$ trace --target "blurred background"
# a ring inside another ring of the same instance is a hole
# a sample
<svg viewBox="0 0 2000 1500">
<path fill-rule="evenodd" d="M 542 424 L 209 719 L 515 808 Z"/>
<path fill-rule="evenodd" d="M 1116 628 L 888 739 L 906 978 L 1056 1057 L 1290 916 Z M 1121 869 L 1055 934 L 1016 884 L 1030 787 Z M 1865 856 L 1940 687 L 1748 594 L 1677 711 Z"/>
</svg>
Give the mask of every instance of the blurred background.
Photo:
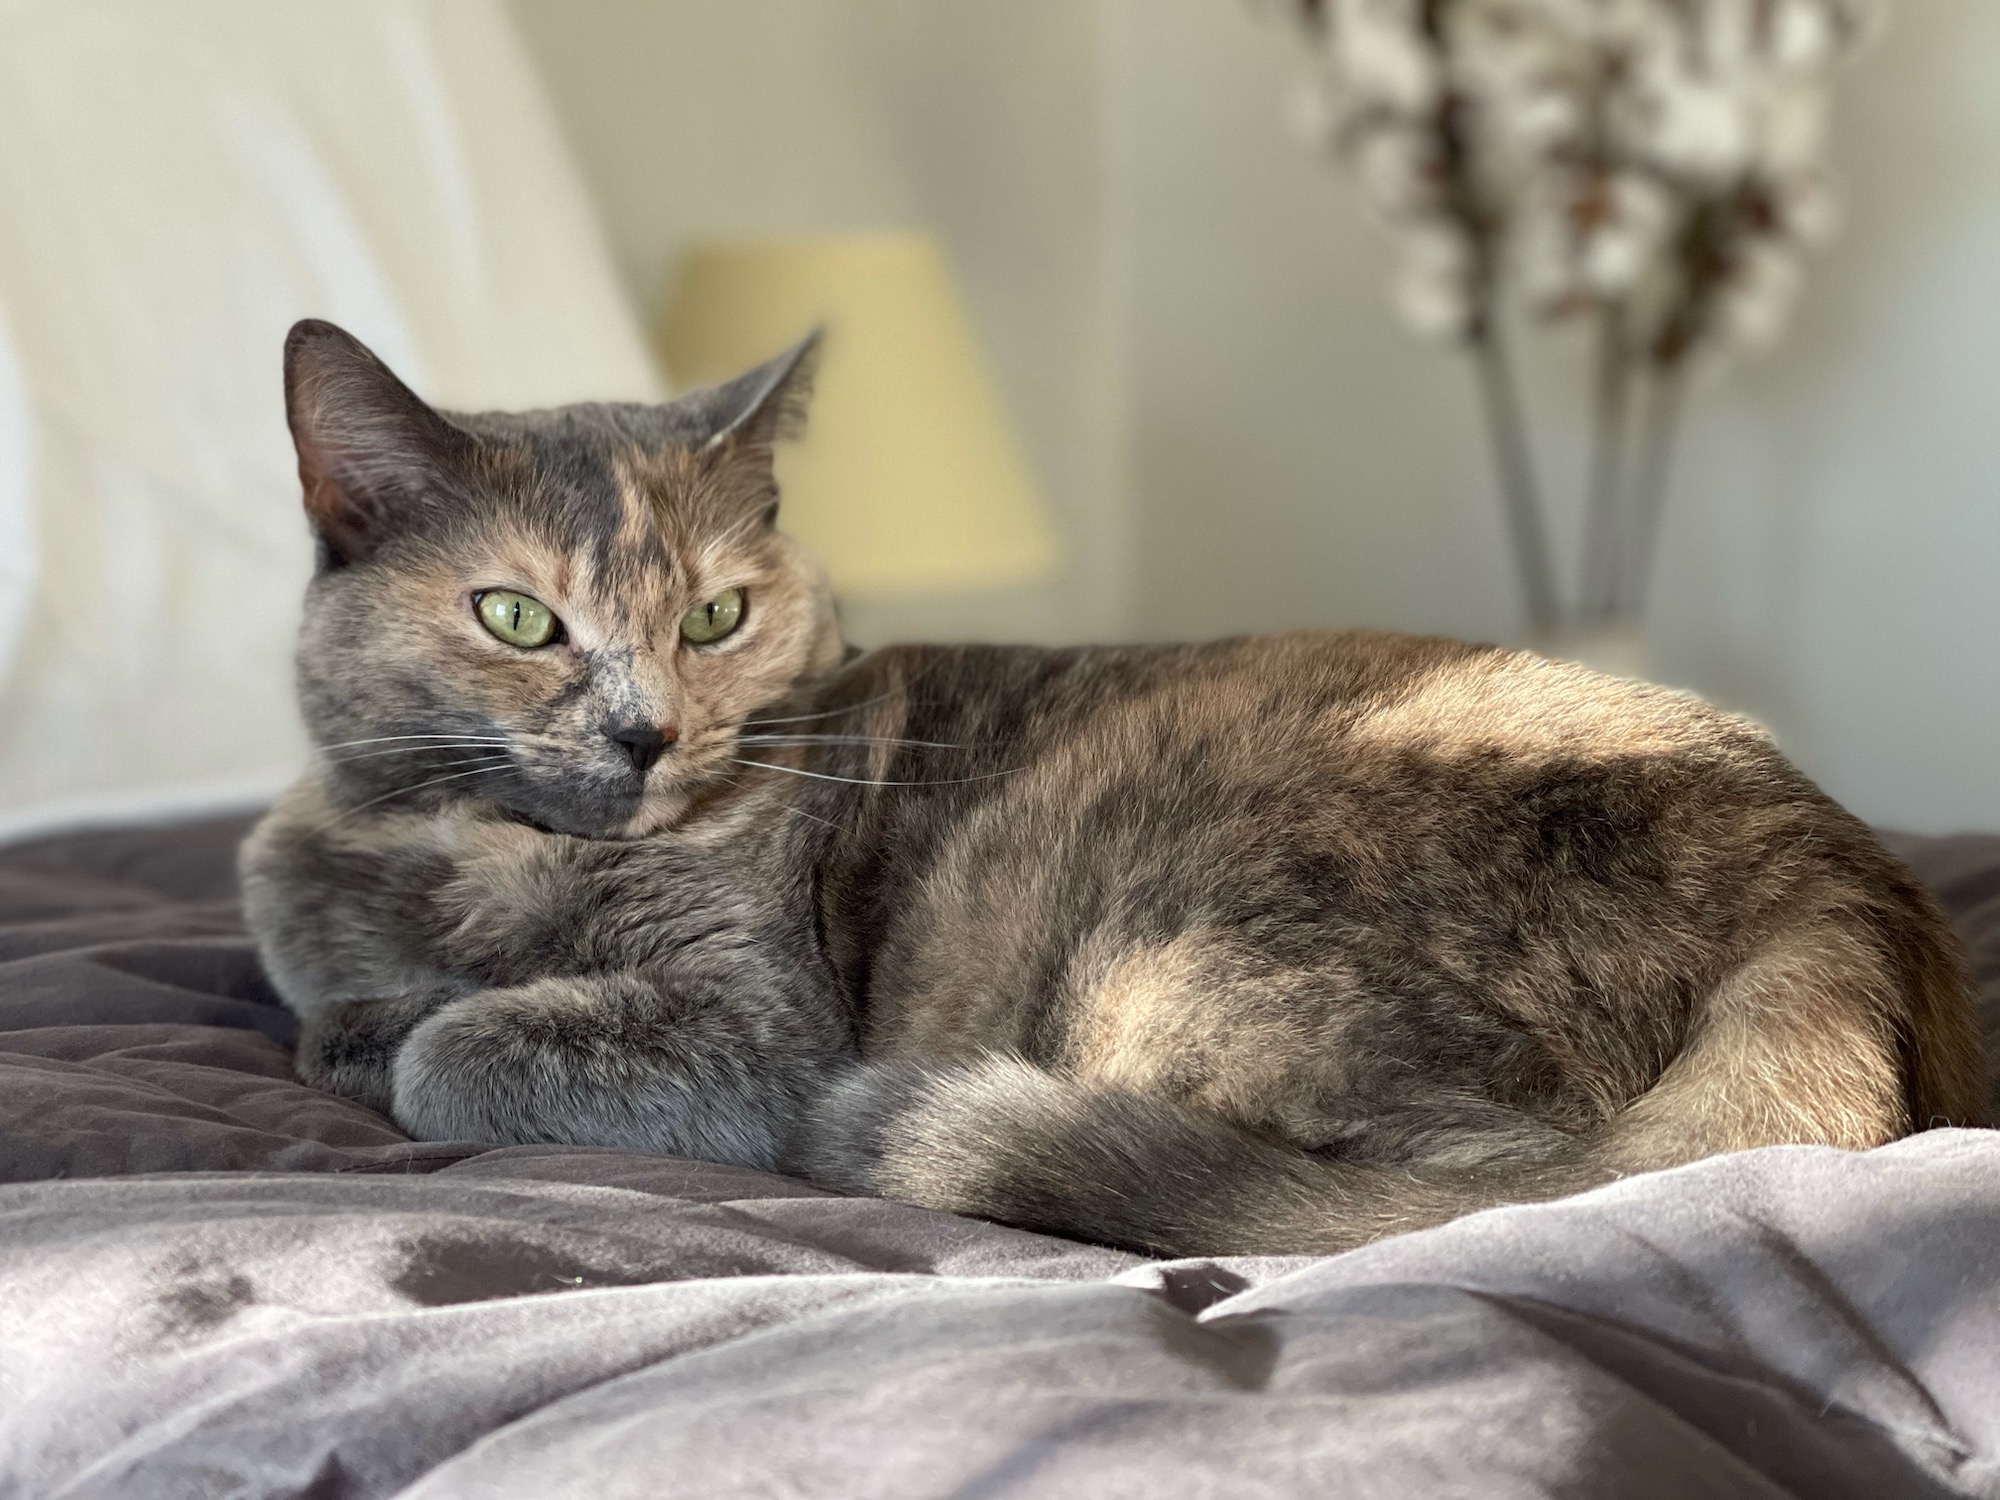
<svg viewBox="0 0 2000 1500">
<path fill-rule="evenodd" d="M 931 360 L 898 397 L 840 398 L 851 430 L 933 432 L 937 450 L 801 501 L 796 527 L 831 558 L 853 639 L 1155 640 L 1307 626 L 1374 626 L 1527 643 L 1471 373 L 1453 350 L 1409 337 L 1386 296 L 1394 251 L 1348 177 L 1287 123 L 1310 60 L 1284 9 L 1237 0 L 84 0 L 19 0 L 0 9 L 0 829 L 257 797 L 285 780 L 301 753 L 289 697 L 289 636 L 310 562 L 282 416 L 277 355 L 285 326 L 308 313 L 350 326 L 431 400 L 462 408 L 656 396 L 763 329 L 750 315 L 721 331 L 694 321 L 696 276 L 742 275 L 748 248 L 913 245 L 942 269 L 923 300 L 841 270 L 834 295 L 926 331 L 900 343 L 830 345 L 827 389 L 888 391 L 897 347 Z M 1813 260 L 1785 340 L 1694 385 L 1640 643 L 1646 672 L 1761 719 L 1806 770 L 1867 819 L 1923 832 L 2000 826 L 2000 7 L 1981 0 L 1898 0 L 1881 35 L 1840 77 L 1829 148 L 1847 206 L 1839 236 Z M 1544 462 L 1557 553 L 1576 553 L 1589 393 L 1585 340 L 1560 332 L 1523 342 L 1525 403 Z M 737 294 L 775 319 L 832 264 L 818 252 Z M 870 535 L 916 537 L 909 568 L 869 571 Z"/>
</svg>

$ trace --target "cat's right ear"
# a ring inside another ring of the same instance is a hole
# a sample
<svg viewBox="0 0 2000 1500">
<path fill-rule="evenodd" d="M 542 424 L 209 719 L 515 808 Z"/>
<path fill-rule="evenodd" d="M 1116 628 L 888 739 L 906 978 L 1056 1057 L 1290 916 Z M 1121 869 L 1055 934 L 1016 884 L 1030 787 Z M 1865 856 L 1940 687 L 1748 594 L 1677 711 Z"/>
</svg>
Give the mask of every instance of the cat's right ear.
<svg viewBox="0 0 2000 1500">
<path fill-rule="evenodd" d="M 295 446 L 306 513 L 321 544 L 323 565 L 335 567 L 365 560 L 410 513 L 446 485 L 455 459 L 472 440 L 415 395 L 361 342 L 332 323 L 307 318 L 293 325 L 285 344 L 284 374 L 287 415 Z"/>
</svg>

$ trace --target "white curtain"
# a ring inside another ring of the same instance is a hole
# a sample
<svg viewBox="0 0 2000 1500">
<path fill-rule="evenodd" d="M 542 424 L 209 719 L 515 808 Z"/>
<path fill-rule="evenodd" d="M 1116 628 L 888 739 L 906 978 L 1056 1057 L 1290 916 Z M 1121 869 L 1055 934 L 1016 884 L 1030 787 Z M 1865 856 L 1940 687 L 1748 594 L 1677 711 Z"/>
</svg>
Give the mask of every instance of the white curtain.
<svg viewBox="0 0 2000 1500">
<path fill-rule="evenodd" d="M 364 338 L 427 398 L 468 409 L 658 395 L 656 377 L 531 67 L 498 0 L 17 0 L 0 6 L 0 832 L 67 819 L 257 797 L 278 786 L 297 765 L 302 744 L 291 700 L 291 642 L 310 558 L 281 405 L 280 354 L 284 330 L 300 315 L 330 317 Z"/>
</svg>

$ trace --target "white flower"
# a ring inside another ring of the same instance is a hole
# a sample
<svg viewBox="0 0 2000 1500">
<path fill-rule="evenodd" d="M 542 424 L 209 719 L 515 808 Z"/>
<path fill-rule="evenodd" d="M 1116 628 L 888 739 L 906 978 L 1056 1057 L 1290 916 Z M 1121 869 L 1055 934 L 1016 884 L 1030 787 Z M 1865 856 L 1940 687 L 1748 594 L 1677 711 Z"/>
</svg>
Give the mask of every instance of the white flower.
<svg viewBox="0 0 2000 1500">
<path fill-rule="evenodd" d="M 1551 81 L 1524 89 L 1518 97 L 1507 102 L 1502 119 L 1516 149 L 1531 155 L 1549 154 L 1573 141 L 1586 124 L 1586 109 L 1577 92 Z"/>
<path fill-rule="evenodd" d="M 1833 18 L 1826 5 L 1816 0 L 1778 0 L 1775 13 L 1766 23 L 1765 51 L 1771 66 L 1782 70 L 1801 71 L 1823 67 L 1833 58 L 1838 42 Z"/>
<path fill-rule="evenodd" d="M 1799 276 L 1797 252 L 1831 232 L 1835 203 L 1823 165 L 1826 94 L 1833 68 L 1877 10 L 1874 0 L 1324 0 L 1316 10 L 1325 90 L 1294 101 L 1294 124 L 1313 142 L 1338 142 L 1374 208 L 1403 232 L 1406 246 L 1395 299 L 1408 320 L 1430 335 L 1464 333 L 1474 316 L 1473 249 L 1500 254 L 1510 282 L 1545 312 L 1564 313 L 1620 299 L 1664 318 L 1678 296 L 1686 313 L 1708 308 L 1703 335 L 1720 344 L 1775 336 Z M 1718 265 L 1733 269 L 1724 286 L 1709 283 Z M 1686 230 L 1699 230 L 1698 250 L 1682 250 Z"/>
<path fill-rule="evenodd" d="M 1663 5 L 1660 0 L 1523 0 L 1526 8 L 1536 13 L 1542 23 L 1559 34 L 1591 47 L 1645 47 L 1658 45 L 1661 39 L 1676 31 L 1681 23 L 1673 5 Z"/>
<path fill-rule="evenodd" d="M 1653 179 L 1628 171 L 1612 174 L 1603 185 L 1600 196 L 1604 200 L 1593 220 L 1577 222 L 1572 225 L 1577 244 L 1577 258 L 1584 282 L 1594 293 L 1609 296 L 1632 292 L 1658 252 L 1671 220 L 1671 206 L 1666 192 Z"/>
<path fill-rule="evenodd" d="M 1797 295 L 1802 276 L 1797 253 L 1769 239 L 1746 244 L 1719 295 L 1715 309 L 1716 331 L 1729 341 L 1757 348 L 1770 347 L 1782 333 Z"/>
<path fill-rule="evenodd" d="M 1531 300 L 1545 312 L 1558 313 L 1602 300 L 1628 296 L 1637 288 L 1660 253 L 1662 242 L 1673 217 L 1670 196 L 1655 180 L 1635 172 L 1576 172 L 1546 174 L 1521 212 L 1519 271 Z"/>
<path fill-rule="evenodd" d="M 1441 220 L 1405 233 L 1403 252 L 1394 291 L 1395 306 L 1418 335 L 1446 341 L 1464 336 L 1473 312 L 1473 255 L 1463 233 Z"/>
<path fill-rule="evenodd" d="M 1752 136 L 1745 97 L 1723 83 L 1658 65 L 1651 68 L 1629 116 L 1635 154 L 1669 171 L 1709 180 L 1721 180 L 1734 176 L 1750 165 Z"/>
<path fill-rule="evenodd" d="M 1342 83 L 1363 101 L 1382 104 L 1409 114 L 1429 110 L 1439 96 L 1440 62 L 1423 37 L 1418 0 L 1331 0 L 1328 34 L 1335 66 Z"/>
</svg>

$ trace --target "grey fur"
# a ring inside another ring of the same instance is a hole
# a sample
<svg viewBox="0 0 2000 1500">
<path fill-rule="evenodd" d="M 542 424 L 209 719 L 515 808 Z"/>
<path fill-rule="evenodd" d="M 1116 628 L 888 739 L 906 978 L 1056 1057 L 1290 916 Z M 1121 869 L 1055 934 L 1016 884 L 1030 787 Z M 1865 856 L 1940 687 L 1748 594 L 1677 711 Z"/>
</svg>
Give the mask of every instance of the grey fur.
<svg viewBox="0 0 2000 1500">
<path fill-rule="evenodd" d="M 502 821 L 401 812 L 340 823 L 310 783 L 291 794 L 245 844 L 245 903 L 275 985 L 305 1020 L 297 1065 L 305 1080 L 382 1108 L 425 1139 L 597 1143 L 771 1168 L 802 1109 L 833 1072 L 856 1057 L 852 1023 L 815 941 L 801 890 L 747 880 L 717 888 L 700 853 L 660 839 L 634 843 L 577 840 Z"/>
<path fill-rule="evenodd" d="M 1645 1169 L 1773 1140 L 1860 1146 L 1980 1114 L 1981 1076 L 1956 948 L 1931 900 L 1867 831 L 1806 782 L 1755 728 L 1680 696 L 1494 648 L 1355 632 L 1160 648 L 901 647 L 847 659 L 816 576 L 771 524 L 770 444 L 793 419 L 807 365 L 800 352 L 665 409 L 581 408 L 509 418 L 412 418 L 401 387 L 343 335 L 322 329 L 293 340 L 293 410 L 338 393 L 364 415 L 319 414 L 302 439 L 302 474 L 325 549 L 300 647 L 301 700 L 320 758 L 244 848 L 245 901 L 275 984 L 307 1021 L 303 1076 L 386 1107 L 419 1135 L 610 1144 L 797 1169 L 830 1185 L 1166 1253 L 1335 1249 L 1495 1203 L 1550 1196 Z M 470 623 L 467 589 L 520 586 L 531 573 L 575 630 L 564 648 L 508 654 Z M 454 472 L 415 495 L 396 468 L 330 466 L 313 434 L 359 432 L 387 408 Z M 713 650 L 679 642 L 680 610 L 749 578 L 744 631 Z M 636 770 L 604 738 L 634 716 L 676 729 L 658 766 Z M 377 491 L 328 498 L 324 474 Z"/>
</svg>

